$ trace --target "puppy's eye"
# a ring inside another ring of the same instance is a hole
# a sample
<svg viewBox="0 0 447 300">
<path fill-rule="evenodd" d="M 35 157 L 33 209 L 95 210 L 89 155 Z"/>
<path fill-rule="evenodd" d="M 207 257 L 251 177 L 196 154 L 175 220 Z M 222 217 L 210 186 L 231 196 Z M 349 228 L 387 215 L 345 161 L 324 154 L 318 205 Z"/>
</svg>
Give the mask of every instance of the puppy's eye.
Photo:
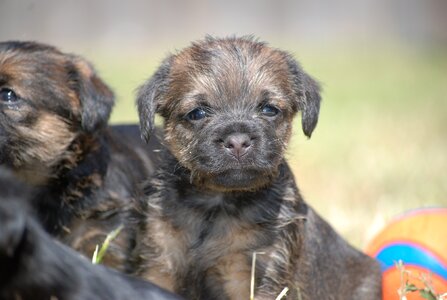
<svg viewBox="0 0 447 300">
<path fill-rule="evenodd" d="M 266 104 L 261 109 L 261 113 L 266 116 L 271 117 L 273 117 L 277 115 L 280 111 L 279 109 L 272 105 Z"/>
<path fill-rule="evenodd" d="M 18 98 L 14 91 L 13 91 L 10 89 L 6 88 L 2 88 L 0 91 L 0 101 L 6 102 L 9 103 L 14 102 L 18 100 Z"/>
<path fill-rule="evenodd" d="M 186 117 L 189 120 L 194 121 L 202 119 L 206 117 L 207 115 L 206 111 L 204 109 L 200 108 L 196 108 L 187 114 Z"/>
</svg>

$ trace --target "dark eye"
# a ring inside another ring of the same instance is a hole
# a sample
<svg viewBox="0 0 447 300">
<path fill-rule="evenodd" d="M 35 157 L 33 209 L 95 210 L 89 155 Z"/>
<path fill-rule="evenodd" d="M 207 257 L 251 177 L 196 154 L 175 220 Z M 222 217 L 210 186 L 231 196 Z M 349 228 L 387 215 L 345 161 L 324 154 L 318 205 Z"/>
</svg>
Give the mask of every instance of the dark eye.
<svg viewBox="0 0 447 300">
<path fill-rule="evenodd" d="M 7 102 L 13 102 L 17 101 L 18 98 L 14 91 L 13 91 L 10 89 L 6 88 L 2 88 L 0 91 L 0 101 Z"/>
<path fill-rule="evenodd" d="M 6 102 L 13 102 L 17 100 L 17 97 L 13 90 L 6 88 L 4 88 L 0 90 L 0 100 Z"/>
<path fill-rule="evenodd" d="M 187 114 L 186 117 L 189 120 L 194 121 L 199 120 L 205 118 L 207 114 L 206 113 L 204 109 L 200 108 L 196 108 Z"/>
<path fill-rule="evenodd" d="M 271 117 L 273 117 L 277 115 L 280 111 L 279 109 L 272 105 L 266 104 L 268 105 L 264 105 L 261 109 L 261 113 L 266 116 Z"/>
</svg>

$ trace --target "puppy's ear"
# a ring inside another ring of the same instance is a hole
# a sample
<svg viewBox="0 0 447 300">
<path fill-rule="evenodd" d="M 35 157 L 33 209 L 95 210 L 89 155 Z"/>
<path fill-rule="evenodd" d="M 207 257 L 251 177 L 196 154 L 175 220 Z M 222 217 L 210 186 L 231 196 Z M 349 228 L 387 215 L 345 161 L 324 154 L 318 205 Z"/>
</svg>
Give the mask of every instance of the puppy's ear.
<svg viewBox="0 0 447 300">
<path fill-rule="evenodd" d="M 101 127 L 107 124 L 114 102 L 114 97 L 113 93 L 109 88 L 97 75 L 93 67 L 85 60 L 76 56 L 72 56 L 71 65 L 68 72 L 71 85 L 76 92 L 80 102 L 81 108 L 81 121 L 82 129 L 88 132 L 92 132 Z"/>
<path fill-rule="evenodd" d="M 138 89 L 137 96 L 137 105 L 139 114 L 140 126 L 142 137 L 147 143 L 155 126 L 155 113 L 159 112 L 161 99 L 163 98 L 168 88 L 169 75 L 171 67 L 171 64 L 173 57 L 171 56 L 164 60 L 160 66 L 151 78 Z"/>
<path fill-rule="evenodd" d="M 321 98 L 320 93 L 320 86 L 314 79 L 304 72 L 295 60 L 289 55 L 287 55 L 287 61 L 292 82 L 293 82 L 295 94 L 298 100 L 297 107 L 302 113 L 302 129 L 306 136 L 310 138 L 318 122 Z"/>
</svg>

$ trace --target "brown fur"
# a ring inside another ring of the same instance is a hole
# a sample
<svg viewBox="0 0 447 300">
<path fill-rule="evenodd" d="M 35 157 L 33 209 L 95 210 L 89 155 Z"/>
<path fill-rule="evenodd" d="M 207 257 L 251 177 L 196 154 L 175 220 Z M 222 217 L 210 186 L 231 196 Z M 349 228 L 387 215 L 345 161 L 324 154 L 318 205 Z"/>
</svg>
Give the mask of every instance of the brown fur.
<svg viewBox="0 0 447 300">
<path fill-rule="evenodd" d="M 165 120 L 164 140 L 167 150 L 163 164 L 145 188 L 146 197 L 141 203 L 141 210 L 146 212 L 146 219 L 139 224 L 138 243 L 133 257 L 137 275 L 150 280 L 189 299 L 249 299 L 251 265 L 253 252 L 261 253 L 257 256 L 255 283 L 256 299 L 274 299 L 285 287 L 290 288 L 286 299 L 353 299 L 380 300 L 380 272 L 378 264 L 349 245 L 303 201 L 296 186 L 294 178 L 284 159 L 284 153 L 291 134 L 292 118 L 301 111 L 303 131 L 309 138 L 317 123 L 320 103 L 319 85 L 304 72 L 290 55 L 249 38 L 233 38 L 221 39 L 207 38 L 167 58 L 149 81 L 141 87 L 138 97 L 141 127 L 144 135 L 148 139 L 154 124 L 153 118 L 157 111 Z"/>
<path fill-rule="evenodd" d="M 89 257 L 93 255 L 96 245 L 101 245 L 107 235 L 120 225 L 126 225 L 118 237 L 111 245 L 105 258 L 105 263 L 124 270 L 128 248 L 133 244 L 133 229 L 126 224 L 127 214 L 140 181 L 148 176 L 153 166 L 147 146 L 140 142 L 138 126 L 106 126 L 114 101 L 113 93 L 98 76 L 92 66 L 80 56 L 63 53 L 51 46 L 30 42 L 11 42 L 0 43 L 0 164 L 11 168 L 17 176 L 34 187 L 32 203 L 47 231 L 65 243 Z"/>
<path fill-rule="evenodd" d="M 100 265 L 95 265 L 65 245 L 54 240 L 35 219 L 29 208 L 31 197 L 30 189 L 7 170 L 0 165 L 0 300 L 54 300 L 58 299 L 69 300 L 103 299 L 112 300 L 134 299 L 181 300 L 178 296 L 163 290 L 151 283 L 124 274 Z"/>
</svg>

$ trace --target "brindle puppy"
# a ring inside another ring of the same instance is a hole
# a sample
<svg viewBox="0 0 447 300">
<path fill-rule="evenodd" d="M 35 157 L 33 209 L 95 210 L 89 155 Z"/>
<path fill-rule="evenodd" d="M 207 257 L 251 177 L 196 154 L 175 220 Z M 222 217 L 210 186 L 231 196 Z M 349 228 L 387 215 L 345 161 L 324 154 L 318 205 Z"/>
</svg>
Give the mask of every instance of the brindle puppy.
<svg viewBox="0 0 447 300">
<path fill-rule="evenodd" d="M 0 164 L 12 168 L 16 175 L 35 188 L 33 204 L 45 229 L 65 243 L 91 258 L 96 245 L 103 242 L 107 234 L 124 222 L 132 194 L 140 180 L 148 176 L 151 166 L 146 145 L 139 141 L 139 131 L 137 126 L 120 126 L 110 128 L 106 126 L 114 100 L 112 92 L 97 75 L 90 64 L 78 56 L 62 53 L 51 46 L 30 42 L 13 42 L 0 42 Z M 122 269 L 126 250 L 129 244 L 130 228 L 125 227 L 111 246 L 105 260 L 106 264 Z"/>
<path fill-rule="evenodd" d="M 348 299 L 377 300 L 381 298 L 380 271 L 376 262 L 353 248 L 344 240 L 304 202 L 298 190 L 293 176 L 284 159 L 284 152 L 290 137 L 293 117 L 301 110 L 304 134 L 310 137 L 317 123 L 320 103 L 319 85 L 305 73 L 290 55 L 249 38 L 216 39 L 209 37 L 166 59 L 155 74 L 139 91 L 138 104 L 143 135 L 148 139 L 154 124 L 154 113 L 160 113 L 165 122 L 165 143 L 168 150 L 163 166 L 149 183 L 145 191 L 147 196 L 141 207 L 147 211 L 146 221 L 141 224 L 134 261 L 138 269 L 137 274 L 189 299 L 249 299 L 253 253 L 258 252 L 255 274 L 255 299 L 274 299 L 285 288 L 289 289 L 286 299 Z"/>
</svg>

